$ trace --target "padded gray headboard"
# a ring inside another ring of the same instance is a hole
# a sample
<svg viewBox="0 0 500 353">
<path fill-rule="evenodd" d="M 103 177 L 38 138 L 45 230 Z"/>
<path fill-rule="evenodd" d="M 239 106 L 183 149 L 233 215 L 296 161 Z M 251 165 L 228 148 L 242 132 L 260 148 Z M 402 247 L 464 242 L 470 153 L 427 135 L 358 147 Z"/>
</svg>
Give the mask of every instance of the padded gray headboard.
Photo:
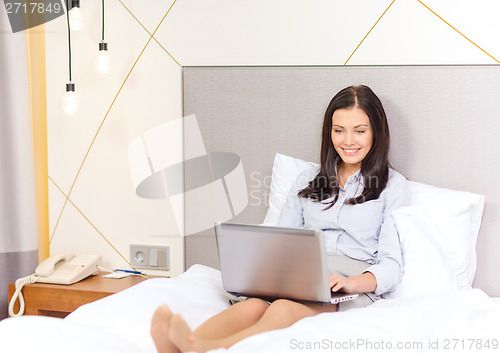
<svg viewBox="0 0 500 353">
<path fill-rule="evenodd" d="M 274 156 L 277 152 L 303 159 L 317 162 L 319 157 L 320 133 L 324 110 L 334 94 L 344 87 L 355 84 L 366 84 L 376 92 L 386 108 L 391 130 L 391 165 L 409 179 L 442 187 L 468 191 L 486 195 L 486 203 L 477 245 L 478 265 L 474 286 L 482 289 L 490 295 L 500 296 L 500 238 L 500 189 L 496 181 L 500 175 L 500 65 L 485 66 L 449 66 L 289 67 L 185 67 L 183 71 L 183 115 L 196 114 L 206 150 L 230 152 L 240 157 L 246 179 L 249 205 L 231 221 L 257 223 L 263 222 L 267 207 L 267 195 Z M 186 267 L 198 263 L 218 267 L 217 252 L 212 228 L 186 237 Z"/>
</svg>

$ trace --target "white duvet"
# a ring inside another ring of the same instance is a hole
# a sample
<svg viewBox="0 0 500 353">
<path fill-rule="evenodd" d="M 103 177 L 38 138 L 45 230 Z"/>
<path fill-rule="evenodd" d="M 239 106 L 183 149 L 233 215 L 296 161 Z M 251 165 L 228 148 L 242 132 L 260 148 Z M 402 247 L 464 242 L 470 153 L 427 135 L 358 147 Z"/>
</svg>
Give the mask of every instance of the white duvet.
<svg viewBox="0 0 500 353">
<path fill-rule="evenodd" d="M 249 352 L 381 352 L 385 351 L 432 352 L 472 351 L 485 352 L 500 352 L 500 301 L 490 298 L 479 289 L 442 292 L 402 299 L 384 299 L 368 307 L 339 313 L 327 313 L 304 319 L 286 329 L 273 331 L 254 336 L 240 342 L 226 351 L 236 353 Z M 151 317 L 155 309 L 162 304 L 170 305 L 172 311 L 182 313 L 191 327 L 195 328 L 209 317 L 228 307 L 228 298 L 222 288 L 220 272 L 197 264 L 176 279 L 152 279 L 109 297 L 81 307 L 65 319 L 31 316 L 7 319 L 0 322 L 0 347 L 3 352 L 157 352 L 149 334 Z M 221 349 L 215 352 L 223 352 L 227 350 Z"/>
</svg>

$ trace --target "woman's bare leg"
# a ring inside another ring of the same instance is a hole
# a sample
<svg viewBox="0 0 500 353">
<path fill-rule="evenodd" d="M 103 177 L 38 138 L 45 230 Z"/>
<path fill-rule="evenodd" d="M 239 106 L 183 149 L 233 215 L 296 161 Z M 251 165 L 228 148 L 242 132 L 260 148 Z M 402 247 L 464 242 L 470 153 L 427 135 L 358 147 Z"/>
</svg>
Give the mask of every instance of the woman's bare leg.
<svg viewBox="0 0 500 353">
<path fill-rule="evenodd" d="M 250 299 L 237 303 L 220 313 L 210 318 L 194 331 L 197 337 L 208 339 L 221 339 L 236 333 L 253 325 L 258 322 L 269 306 L 268 302 L 257 298 L 250 298 Z"/>
<path fill-rule="evenodd" d="M 172 343 L 169 337 L 170 331 L 170 323 L 172 314 L 168 306 L 164 305 L 157 308 L 153 316 L 151 324 L 151 330 L 150 332 L 158 352 L 161 353 L 178 353 L 179 349 Z"/>
<path fill-rule="evenodd" d="M 322 312 L 329 312 L 337 310 L 337 305 L 331 305 L 326 306 L 316 305 L 306 305 L 287 300 L 277 300 L 271 304 L 259 321 L 253 325 L 231 335 L 220 339 L 206 339 L 198 336 L 190 330 L 188 326 L 180 315 L 174 315 L 171 320 L 170 339 L 182 352 L 194 351 L 199 352 L 205 352 L 212 349 L 221 348 L 227 348 L 244 339 L 259 333 L 288 327 L 299 320 L 306 317 L 315 315 Z"/>
<path fill-rule="evenodd" d="M 252 298 L 236 304 L 209 319 L 194 331 L 197 337 L 216 340 L 232 335 L 253 325 L 260 319 L 269 306 L 267 302 L 256 298 Z M 164 305 L 158 308 L 153 316 L 151 328 L 151 334 L 159 353 L 179 353 L 178 349 L 172 342 L 169 337 L 170 329 L 170 322 L 172 315 L 168 307 Z"/>
</svg>

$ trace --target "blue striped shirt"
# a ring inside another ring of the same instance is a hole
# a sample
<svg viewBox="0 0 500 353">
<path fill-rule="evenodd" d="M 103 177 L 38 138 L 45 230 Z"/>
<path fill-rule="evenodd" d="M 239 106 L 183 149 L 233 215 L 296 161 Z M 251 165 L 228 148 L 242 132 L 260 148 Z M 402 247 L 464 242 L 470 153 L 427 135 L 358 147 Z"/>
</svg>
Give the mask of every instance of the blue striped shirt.
<svg viewBox="0 0 500 353">
<path fill-rule="evenodd" d="M 323 210 L 333 198 L 328 199 L 322 202 L 316 202 L 307 198 L 299 198 L 297 193 L 308 185 L 309 181 L 317 175 L 320 167 L 315 167 L 301 173 L 288 194 L 286 202 L 280 216 L 279 226 L 288 227 L 320 229 L 325 233 L 327 252 L 340 252 L 352 258 L 364 261 L 371 265 L 366 270 L 375 276 L 377 284 L 374 294 L 378 295 L 395 290 L 400 281 L 403 269 L 402 254 L 398 234 L 391 215 L 393 211 L 404 205 L 408 186 L 406 178 L 390 168 L 388 182 L 378 199 L 354 205 L 346 205 L 345 201 L 362 193 L 364 181 L 359 170 L 348 179 L 344 186 L 340 188 L 339 197 L 335 204 L 329 210 Z"/>
</svg>

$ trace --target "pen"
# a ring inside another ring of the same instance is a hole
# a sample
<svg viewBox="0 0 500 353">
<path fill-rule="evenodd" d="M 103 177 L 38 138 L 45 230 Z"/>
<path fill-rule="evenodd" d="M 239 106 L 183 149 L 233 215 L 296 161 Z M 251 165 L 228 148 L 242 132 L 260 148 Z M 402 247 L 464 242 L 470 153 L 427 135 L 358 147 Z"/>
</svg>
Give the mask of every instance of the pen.
<svg viewBox="0 0 500 353">
<path fill-rule="evenodd" d="M 138 274 L 142 274 L 142 272 L 138 271 L 131 270 L 119 269 L 115 269 L 115 271 L 118 271 L 127 273 Z"/>
</svg>

